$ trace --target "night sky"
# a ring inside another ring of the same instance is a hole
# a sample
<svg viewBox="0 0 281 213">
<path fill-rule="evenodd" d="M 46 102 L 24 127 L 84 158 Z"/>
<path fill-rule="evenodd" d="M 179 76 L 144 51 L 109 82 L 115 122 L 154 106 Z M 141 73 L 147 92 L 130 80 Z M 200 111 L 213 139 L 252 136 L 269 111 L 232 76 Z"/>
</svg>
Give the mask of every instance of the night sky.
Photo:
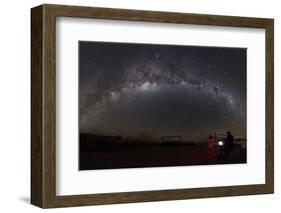
<svg viewBox="0 0 281 213">
<path fill-rule="evenodd" d="M 246 137 L 246 56 L 247 50 L 243 48 L 208 47 L 142 44 L 98 42 L 91 42 L 79 41 L 79 123 L 80 133 L 89 133 L 107 135 L 119 135 L 123 137 L 134 138 L 149 137 L 156 141 L 160 141 L 160 136 L 181 135 L 185 141 L 200 141 L 207 137 L 209 133 L 231 131 L 234 137 Z"/>
</svg>

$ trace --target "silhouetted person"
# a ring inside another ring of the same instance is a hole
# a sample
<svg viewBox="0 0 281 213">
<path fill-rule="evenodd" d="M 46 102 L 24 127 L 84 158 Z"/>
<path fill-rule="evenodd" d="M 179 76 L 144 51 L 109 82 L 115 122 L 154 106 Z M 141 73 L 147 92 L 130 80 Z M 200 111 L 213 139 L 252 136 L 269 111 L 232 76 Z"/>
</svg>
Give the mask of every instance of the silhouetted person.
<svg viewBox="0 0 281 213">
<path fill-rule="evenodd" d="M 227 158 L 229 155 L 229 153 L 233 151 L 234 145 L 234 138 L 230 131 L 229 132 L 228 130 L 227 135 L 225 142 L 226 143 L 225 146 L 226 144 L 225 149 L 225 156 L 223 157 Z"/>
</svg>

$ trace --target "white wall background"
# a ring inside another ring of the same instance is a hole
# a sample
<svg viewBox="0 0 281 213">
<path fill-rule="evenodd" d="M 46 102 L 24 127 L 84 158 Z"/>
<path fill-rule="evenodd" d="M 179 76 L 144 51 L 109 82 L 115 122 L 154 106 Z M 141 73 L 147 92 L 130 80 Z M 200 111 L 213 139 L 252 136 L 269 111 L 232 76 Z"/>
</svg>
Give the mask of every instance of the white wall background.
<svg viewBox="0 0 281 213">
<path fill-rule="evenodd" d="M 277 59 L 281 57 L 280 41 L 281 17 L 279 1 L 270 0 L 256 1 L 237 0 L 233 1 L 225 0 L 152 0 L 107 0 L 85 1 L 65 0 L 44 2 L 37 0 L 31 0 L 21 1 L 11 0 L 1 2 L 0 11 L 0 70 L 1 74 L 0 81 L 0 138 L 1 143 L 0 154 L 0 212 L 9 212 L 18 211 L 25 212 L 38 212 L 42 210 L 29 204 L 30 182 L 30 8 L 43 3 L 49 3 L 94 6 L 124 8 L 181 12 L 200 13 L 261 17 L 275 18 L 275 109 L 280 109 L 281 105 L 281 86 L 280 63 Z M 64 208 L 47 210 L 51 212 L 123 212 L 143 212 L 147 211 L 170 212 L 226 212 L 230 213 L 259 211 L 276 212 L 281 205 L 281 186 L 279 181 L 281 174 L 280 166 L 281 154 L 279 140 L 281 133 L 281 111 L 275 110 L 275 195 L 244 196 L 238 197 L 203 199 L 145 203 L 86 207 Z"/>
</svg>

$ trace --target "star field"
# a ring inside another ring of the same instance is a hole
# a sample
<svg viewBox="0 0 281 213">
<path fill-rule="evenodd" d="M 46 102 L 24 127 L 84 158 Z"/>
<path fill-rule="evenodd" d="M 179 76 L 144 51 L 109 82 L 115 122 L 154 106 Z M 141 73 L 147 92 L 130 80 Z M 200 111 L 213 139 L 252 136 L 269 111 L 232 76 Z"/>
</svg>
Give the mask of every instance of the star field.
<svg viewBox="0 0 281 213">
<path fill-rule="evenodd" d="M 125 137 L 141 137 L 147 135 L 157 141 L 160 136 L 167 135 L 181 135 L 186 140 L 199 141 L 206 137 L 209 133 L 231 131 L 235 136 L 246 137 L 246 49 L 239 48 L 206 47 L 184 46 L 141 44 L 95 42 L 84 42 L 79 42 L 79 110 L 80 132 L 110 135 L 121 135 Z"/>
</svg>

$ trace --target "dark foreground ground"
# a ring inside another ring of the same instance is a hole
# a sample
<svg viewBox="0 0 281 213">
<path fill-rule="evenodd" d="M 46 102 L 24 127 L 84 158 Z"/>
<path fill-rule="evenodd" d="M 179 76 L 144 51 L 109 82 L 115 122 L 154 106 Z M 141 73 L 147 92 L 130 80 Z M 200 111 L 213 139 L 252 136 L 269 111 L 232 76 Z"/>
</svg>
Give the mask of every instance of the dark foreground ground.
<svg viewBox="0 0 281 213">
<path fill-rule="evenodd" d="M 165 146 L 157 145 L 133 148 L 126 148 L 122 149 L 122 147 L 117 149 L 100 149 L 95 151 L 95 149 L 89 150 L 80 148 L 79 159 L 79 166 L 80 170 L 106 169 L 123 168 L 130 168 L 153 167 L 175 166 L 198 165 L 223 164 L 246 163 L 246 148 L 235 147 L 228 159 L 221 159 L 210 156 L 206 156 L 207 150 L 207 146 L 205 142 L 200 144 L 174 145 Z"/>
</svg>

